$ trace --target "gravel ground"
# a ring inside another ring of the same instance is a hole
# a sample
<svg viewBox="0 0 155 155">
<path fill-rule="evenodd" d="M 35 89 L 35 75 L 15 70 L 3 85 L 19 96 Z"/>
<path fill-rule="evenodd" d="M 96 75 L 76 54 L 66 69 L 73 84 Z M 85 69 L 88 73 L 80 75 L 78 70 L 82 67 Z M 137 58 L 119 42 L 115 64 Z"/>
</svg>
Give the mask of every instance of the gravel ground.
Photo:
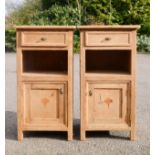
<svg viewBox="0 0 155 155">
<path fill-rule="evenodd" d="M 128 139 L 129 134 L 126 132 L 90 132 L 87 136 L 86 141 L 79 141 L 79 85 L 79 56 L 77 53 L 74 58 L 75 65 L 74 66 L 74 82 L 75 80 L 74 87 L 74 140 L 70 142 L 66 141 L 67 134 L 62 132 L 30 132 L 26 133 L 23 141 L 18 143 L 17 138 L 16 105 L 16 55 L 13 53 L 7 53 L 6 56 L 6 113 L 5 111 L 6 117 L 6 155 L 95 155 L 93 154 L 100 155 L 148 155 L 150 148 L 150 139 L 149 135 L 150 127 L 149 121 L 150 121 L 149 115 L 150 111 L 149 106 L 149 71 L 150 73 L 149 67 L 150 55 L 138 54 L 137 59 L 138 59 L 137 70 L 137 109 L 137 141 L 133 142 Z"/>
</svg>

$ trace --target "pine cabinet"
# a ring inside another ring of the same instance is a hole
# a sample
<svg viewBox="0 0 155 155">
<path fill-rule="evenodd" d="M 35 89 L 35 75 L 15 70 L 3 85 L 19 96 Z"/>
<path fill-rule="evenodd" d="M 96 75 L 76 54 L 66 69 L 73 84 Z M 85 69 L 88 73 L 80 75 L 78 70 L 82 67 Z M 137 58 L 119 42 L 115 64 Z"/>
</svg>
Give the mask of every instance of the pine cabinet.
<svg viewBox="0 0 155 155">
<path fill-rule="evenodd" d="M 88 26 L 79 26 L 78 29 L 80 29 L 80 65 L 81 95 L 81 101 L 80 106 L 81 114 L 81 140 L 85 140 L 86 136 L 86 132 L 91 131 L 110 131 L 116 130 L 129 131 L 131 140 L 136 140 L 135 119 L 135 87 L 136 65 L 136 30 L 140 27 L 136 25 L 112 26 Z"/>
<path fill-rule="evenodd" d="M 73 53 L 73 32 L 75 28 L 74 26 L 16 26 L 17 34 L 17 96 L 17 103 L 18 137 L 18 141 L 23 139 L 24 132 L 29 131 L 66 131 L 68 134 L 68 140 L 72 140 L 73 136 L 73 129 L 72 106 L 72 87 L 73 79 L 72 75 Z"/>
</svg>

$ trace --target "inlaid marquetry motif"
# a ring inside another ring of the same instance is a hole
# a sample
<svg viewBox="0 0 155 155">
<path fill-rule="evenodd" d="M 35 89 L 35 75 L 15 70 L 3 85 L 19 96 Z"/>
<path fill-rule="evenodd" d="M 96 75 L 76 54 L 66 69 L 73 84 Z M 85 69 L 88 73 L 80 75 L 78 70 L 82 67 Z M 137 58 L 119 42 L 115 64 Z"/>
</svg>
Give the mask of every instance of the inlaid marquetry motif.
<svg viewBox="0 0 155 155">
<path fill-rule="evenodd" d="M 46 106 L 48 104 L 49 100 L 50 99 L 44 98 L 40 100 L 42 101 L 41 102 Z"/>
<path fill-rule="evenodd" d="M 104 101 L 104 103 L 108 105 L 108 109 L 113 100 L 109 98 L 106 98 Z"/>
</svg>

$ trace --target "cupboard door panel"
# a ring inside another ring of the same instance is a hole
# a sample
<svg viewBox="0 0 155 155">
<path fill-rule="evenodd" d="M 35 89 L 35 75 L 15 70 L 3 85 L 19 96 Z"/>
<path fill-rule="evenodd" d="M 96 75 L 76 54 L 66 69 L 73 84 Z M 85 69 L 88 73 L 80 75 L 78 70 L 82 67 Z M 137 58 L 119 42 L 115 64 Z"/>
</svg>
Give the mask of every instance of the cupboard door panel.
<svg viewBox="0 0 155 155">
<path fill-rule="evenodd" d="M 122 107 L 120 100 L 121 100 L 121 90 L 117 89 L 119 90 L 109 89 L 104 89 L 100 88 L 102 89 L 94 89 L 94 105 L 93 103 L 94 114 L 96 117 L 96 119 L 100 119 L 104 118 L 108 119 L 109 118 L 117 118 L 121 116 L 121 112 L 123 112 L 119 109 Z"/>
<path fill-rule="evenodd" d="M 66 99 L 66 95 L 65 84 L 35 84 L 28 83 L 24 85 L 25 96 L 24 96 L 25 116 L 25 124 L 34 125 L 41 125 L 39 126 L 48 125 L 55 125 L 53 126 L 60 125 L 66 125 L 66 118 L 65 116 L 67 111 L 66 111 L 65 107 Z"/>
<path fill-rule="evenodd" d="M 98 83 L 88 83 L 88 126 L 95 125 L 115 124 L 119 124 L 117 125 L 124 124 L 129 125 L 129 110 L 130 106 L 129 101 L 129 86 L 128 88 L 129 82 L 128 84 L 126 83 L 119 84 L 115 83 L 107 83 L 102 82 Z"/>
</svg>

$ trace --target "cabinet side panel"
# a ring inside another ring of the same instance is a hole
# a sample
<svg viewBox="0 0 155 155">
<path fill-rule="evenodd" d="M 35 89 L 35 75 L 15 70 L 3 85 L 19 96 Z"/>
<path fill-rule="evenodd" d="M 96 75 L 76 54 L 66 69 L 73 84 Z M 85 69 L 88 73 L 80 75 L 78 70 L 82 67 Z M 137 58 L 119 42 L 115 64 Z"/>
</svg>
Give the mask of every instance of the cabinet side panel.
<svg viewBox="0 0 155 155">
<path fill-rule="evenodd" d="M 22 140 L 23 138 L 23 123 L 24 119 L 23 116 L 24 118 L 23 113 L 23 107 L 24 109 L 22 98 L 23 100 L 23 87 L 21 82 L 21 78 L 22 64 L 22 58 L 21 54 L 20 41 L 20 31 L 17 31 L 16 34 L 16 68 L 17 72 L 16 70 L 17 76 L 17 124 L 18 136 L 18 140 Z"/>
<path fill-rule="evenodd" d="M 69 33 L 68 38 L 69 42 L 68 40 L 68 105 L 67 103 L 68 107 L 67 113 L 68 117 L 68 140 L 72 140 L 73 138 L 73 108 L 72 103 L 73 105 L 73 99 L 72 95 L 73 91 L 73 32 L 71 31 L 67 32 Z"/>
<path fill-rule="evenodd" d="M 137 56 L 136 51 L 137 53 L 136 48 L 136 31 L 133 31 L 132 34 L 132 41 L 133 39 L 132 46 L 132 61 L 131 59 L 132 63 L 131 62 L 132 68 L 131 66 L 132 70 L 132 75 L 131 90 L 131 117 L 130 115 L 131 119 L 131 134 L 130 136 L 131 140 L 135 140 L 136 138 L 136 130 L 135 123 L 136 115 L 135 117 L 136 113 L 135 115 L 136 109 L 135 110 L 136 106 L 136 102 L 135 104 L 136 98 L 135 92 L 136 74 L 136 58 Z"/>
<path fill-rule="evenodd" d="M 84 41 L 84 33 L 82 30 L 80 33 L 80 98 L 81 96 L 80 105 L 80 128 L 81 140 L 85 140 L 85 132 L 86 126 L 85 128 L 86 122 L 86 107 L 85 103 L 86 99 L 85 101 L 86 97 L 85 90 L 86 89 L 84 76 L 85 70 L 85 56 Z"/>
</svg>

